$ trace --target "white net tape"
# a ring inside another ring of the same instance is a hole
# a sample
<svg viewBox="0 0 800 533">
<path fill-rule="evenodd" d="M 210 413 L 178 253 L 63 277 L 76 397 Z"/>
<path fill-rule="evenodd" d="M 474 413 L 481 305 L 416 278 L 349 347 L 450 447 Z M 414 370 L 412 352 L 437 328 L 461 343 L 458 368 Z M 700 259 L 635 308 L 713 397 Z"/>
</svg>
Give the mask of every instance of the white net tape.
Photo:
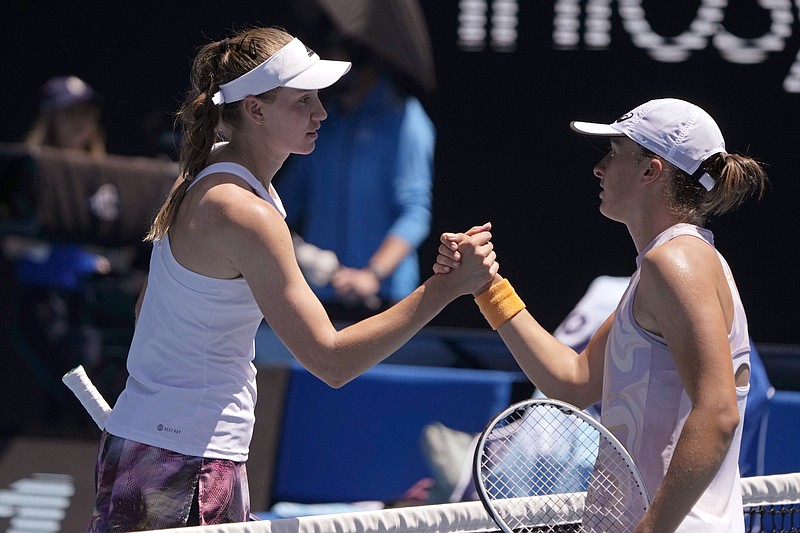
<svg viewBox="0 0 800 533">
<path fill-rule="evenodd" d="M 800 473 L 783 474 L 742 478 L 742 494 L 744 506 L 791 504 L 800 503 Z"/>
<path fill-rule="evenodd" d="M 449 504 L 431 505 L 375 511 L 365 511 L 254 522 L 164 530 L 159 532 L 190 533 L 413 533 L 481 533 L 499 530 L 479 501 Z M 800 473 L 743 478 L 742 487 L 744 506 L 769 505 L 800 503 Z M 580 493 L 572 496 L 572 504 L 578 510 L 582 505 Z"/>
</svg>

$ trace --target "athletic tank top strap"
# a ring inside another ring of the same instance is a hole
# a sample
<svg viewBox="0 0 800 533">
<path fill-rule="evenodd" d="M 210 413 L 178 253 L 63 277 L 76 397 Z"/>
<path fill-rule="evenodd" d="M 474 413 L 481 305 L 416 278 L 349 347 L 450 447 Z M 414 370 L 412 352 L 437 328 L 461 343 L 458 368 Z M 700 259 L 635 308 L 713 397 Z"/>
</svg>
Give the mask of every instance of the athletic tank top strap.
<svg viewBox="0 0 800 533">
<path fill-rule="evenodd" d="M 715 249 L 713 233 L 709 229 L 686 223 L 678 223 L 665 230 L 653 239 L 637 256 L 636 260 L 637 268 L 641 266 L 644 257 L 651 249 L 664 243 L 676 237 L 685 235 L 692 236 L 704 241 Z M 720 256 L 720 257 L 724 264 L 724 259 Z"/>
<path fill-rule="evenodd" d="M 203 178 L 209 175 L 221 173 L 231 174 L 241 178 L 255 191 L 257 195 L 271 204 L 276 208 L 283 218 L 286 218 L 286 212 L 281 200 L 273 186 L 270 187 L 271 192 L 267 190 L 261 182 L 245 167 L 237 163 L 229 162 L 221 162 L 210 165 L 201 171 L 192 181 L 187 189 L 188 190 Z"/>
</svg>

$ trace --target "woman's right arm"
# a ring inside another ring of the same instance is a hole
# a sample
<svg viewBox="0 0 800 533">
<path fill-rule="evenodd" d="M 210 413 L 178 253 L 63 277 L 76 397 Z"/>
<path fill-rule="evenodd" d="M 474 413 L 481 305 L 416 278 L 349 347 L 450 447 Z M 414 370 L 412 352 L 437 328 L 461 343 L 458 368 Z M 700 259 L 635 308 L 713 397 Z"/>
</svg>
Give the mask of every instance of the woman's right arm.
<svg viewBox="0 0 800 533">
<path fill-rule="evenodd" d="M 460 295 L 474 292 L 491 280 L 497 269 L 488 230 L 468 237 L 462 246 L 471 253 L 457 274 L 450 276 L 434 275 L 407 297 L 384 312 L 337 331 L 332 324 L 324 308 L 305 280 L 297 264 L 288 227 L 274 208 L 265 204 L 251 202 L 232 215 L 235 219 L 228 226 L 229 235 L 223 239 L 226 256 L 247 281 L 268 323 L 288 349 L 308 370 L 333 387 L 341 386 L 381 361 L 404 344 L 451 301 Z"/>
<path fill-rule="evenodd" d="M 591 338 L 586 348 L 579 354 L 547 332 L 527 310 L 523 310 L 497 329 L 501 337 L 526 375 L 542 393 L 551 398 L 564 400 L 581 408 L 586 408 L 601 400 L 603 380 L 603 366 L 605 346 L 613 316 L 608 317 Z"/>
<path fill-rule="evenodd" d="M 548 397 L 564 400 L 583 408 L 590 406 L 599 401 L 602 393 L 603 369 L 605 346 L 613 315 L 604 322 L 593 336 L 586 348 L 579 354 L 558 340 L 541 326 L 527 309 L 523 309 L 498 327 L 497 331 L 523 371 L 532 383 Z M 469 258 L 470 251 L 461 247 L 461 241 L 476 229 L 472 228 L 464 234 L 443 233 L 434 272 L 444 275 L 451 275 L 458 272 L 465 260 Z M 492 280 L 494 286 L 504 279 L 499 274 Z"/>
</svg>

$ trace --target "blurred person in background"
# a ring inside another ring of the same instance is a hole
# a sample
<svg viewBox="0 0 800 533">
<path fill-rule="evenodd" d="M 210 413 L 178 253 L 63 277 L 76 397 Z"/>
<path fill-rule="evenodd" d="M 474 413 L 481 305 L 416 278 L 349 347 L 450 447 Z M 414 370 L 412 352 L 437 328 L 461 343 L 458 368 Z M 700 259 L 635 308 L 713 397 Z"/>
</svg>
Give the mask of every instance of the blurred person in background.
<svg viewBox="0 0 800 533">
<path fill-rule="evenodd" d="M 277 177 L 288 212 L 287 222 L 294 231 L 300 265 L 316 294 L 334 316 L 347 320 L 356 320 L 395 303 L 413 291 L 420 282 L 418 249 L 431 232 L 432 198 L 436 129 L 417 96 L 432 92 L 435 83 L 428 37 L 421 10 L 416 2 L 391 1 L 377 5 L 365 5 L 358 9 L 338 1 L 323 1 L 316 4 L 327 16 L 317 19 L 305 12 L 307 26 L 316 24 L 312 35 L 323 35 L 319 45 L 326 57 L 352 62 L 352 69 L 339 83 L 320 93 L 329 115 L 316 150 L 308 156 L 291 156 Z M 385 50 L 400 49 L 415 66 L 408 67 Z M 359 13 L 359 20 L 349 18 L 351 12 Z"/>
<path fill-rule="evenodd" d="M 419 101 L 394 81 L 390 72 L 374 54 L 352 42 L 343 41 L 328 48 L 327 57 L 351 61 L 354 67 L 341 81 L 341 88 L 334 86 L 323 95 L 329 115 L 325 125 L 325 135 L 318 143 L 317 150 L 308 156 L 291 158 L 281 172 L 282 196 L 290 208 L 287 220 L 304 242 L 333 253 L 338 259 L 327 283 L 312 287 L 333 314 L 356 317 L 359 310 L 369 313 L 398 301 L 417 287 L 420 277 L 417 249 L 429 234 L 431 223 L 433 167 L 435 128 Z"/>
<path fill-rule="evenodd" d="M 12 333 L 16 349 L 32 368 L 37 369 L 37 378 L 44 389 L 41 422 L 49 426 L 89 419 L 74 399 L 69 397 L 61 382 L 61 375 L 81 363 L 90 369 L 101 361 L 102 337 L 88 319 L 84 282 L 91 276 L 109 274 L 112 265 L 107 257 L 76 244 L 48 242 L 16 235 L 3 237 L 2 246 L 5 257 L 15 263 L 15 326 Z M 23 141 L 31 148 L 50 147 L 100 156 L 106 154 L 105 135 L 100 119 L 101 115 L 98 96 L 92 87 L 76 76 L 60 76 L 49 79 L 42 88 L 38 115 Z"/>
<path fill-rule="evenodd" d="M 106 153 L 105 133 L 100 120 L 101 114 L 98 97 L 93 88 L 76 76 L 60 76 L 49 79 L 42 88 L 39 114 L 23 141 L 30 146 L 48 146 L 82 151 L 90 154 L 101 155 Z"/>
</svg>

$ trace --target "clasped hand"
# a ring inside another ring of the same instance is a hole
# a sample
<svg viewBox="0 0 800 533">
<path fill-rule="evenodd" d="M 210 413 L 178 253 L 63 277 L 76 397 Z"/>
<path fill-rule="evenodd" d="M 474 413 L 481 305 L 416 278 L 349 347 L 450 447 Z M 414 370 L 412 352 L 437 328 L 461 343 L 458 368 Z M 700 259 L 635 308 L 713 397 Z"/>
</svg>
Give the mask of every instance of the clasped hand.
<svg viewBox="0 0 800 533">
<path fill-rule="evenodd" d="M 481 226 L 475 226 L 463 233 L 454 233 L 446 232 L 441 234 L 436 262 L 433 266 L 434 273 L 443 275 L 458 276 L 460 285 L 468 292 L 476 296 L 488 288 L 499 269 L 491 238 L 491 223 L 486 223 Z"/>
</svg>

